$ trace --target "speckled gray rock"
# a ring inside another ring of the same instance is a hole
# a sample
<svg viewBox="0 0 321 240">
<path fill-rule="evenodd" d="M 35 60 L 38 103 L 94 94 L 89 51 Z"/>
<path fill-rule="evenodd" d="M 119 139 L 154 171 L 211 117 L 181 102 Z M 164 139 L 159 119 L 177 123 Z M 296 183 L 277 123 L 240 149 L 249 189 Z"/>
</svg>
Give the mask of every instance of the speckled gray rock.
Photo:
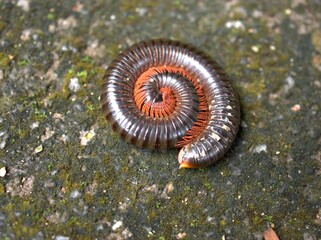
<svg viewBox="0 0 321 240">
<path fill-rule="evenodd" d="M 203 0 L 199 1 L 95 1 L 1 0 L 0 5 L 0 167 L 7 171 L 0 179 L 0 239 L 7 239 L 173 239 L 262 239 L 261 233 L 271 226 L 281 239 L 319 239 L 321 235 L 321 120 L 320 102 L 321 82 L 321 1 L 238 0 L 234 1 Z M 150 38 L 171 38 L 192 44 L 206 52 L 220 63 L 230 77 L 239 94 L 242 107 L 241 129 L 231 150 L 220 162 L 209 168 L 197 170 L 179 170 L 176 162 L 177 150 L 160 152 L 138 149 L 123 142 L 114 134 L 102 114 L 99 102 L 100 88 L 105 69 L 119 51 L 136 42 Z"/>
</svg>

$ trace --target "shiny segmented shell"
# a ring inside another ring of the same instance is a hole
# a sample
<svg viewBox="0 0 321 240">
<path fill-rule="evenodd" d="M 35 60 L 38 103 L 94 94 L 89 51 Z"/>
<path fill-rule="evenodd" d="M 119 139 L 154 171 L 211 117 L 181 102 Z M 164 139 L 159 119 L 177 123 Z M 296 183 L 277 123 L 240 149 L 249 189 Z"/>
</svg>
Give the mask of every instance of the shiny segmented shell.
<svg viewBox="0 0 321 240">
<path fill-rule="evenodd" d="M 140 147 L 155 149 L 171 148 L 183 145 L 178 156 L 180 167 L 192 168 L 197 167 L 204 167 L 214 163 L 224 155 L 232 145 L 238 131 L 240 120 L 240 107 L 238 97 L 230 82 L 222 69 L 212 60 L 190 46 L 176 41 L 166 40 L 151 40 L 136 44 L 120 53 L 107 69 L 102 87 L 101 100 L 103 111 L 106 118 L 110 123 L 115 131 L 125 140 Z M 166 104 L 164 94 L 170 95 L 170 100 Z M 204 120 L 200 120 L 199 114 L 203 111 Z M 189 132 L 193 128 L 198 130 Z"/>
</svg>

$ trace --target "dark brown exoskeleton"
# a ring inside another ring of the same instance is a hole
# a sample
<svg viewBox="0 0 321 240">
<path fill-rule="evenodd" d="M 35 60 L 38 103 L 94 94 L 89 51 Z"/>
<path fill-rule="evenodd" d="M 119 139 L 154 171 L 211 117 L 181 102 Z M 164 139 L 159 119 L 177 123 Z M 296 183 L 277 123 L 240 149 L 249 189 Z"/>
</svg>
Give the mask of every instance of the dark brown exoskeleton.
<svg viewBox="0 0 321 240">
<path fill-rule="evenodd" d="M 111 124 L 114 130 L 125 140 L 140 147 L 152 149 L 161 149 L 177 147 L 182 147 L 177 157 L 181 168 L 190 168 L 205 167 L 215 162 L 222 157 L 232 145 L 238 131 L 240 122 L 240 108 L 238 96 L 224 72 L 215 61 L 211 60 L 194 48 L 176 41 L 166 40 L 151 40 L 136 44 L 120 53 L 107 69 L 101 95 L 101 102 L 105 117 Z"/>
</svg>

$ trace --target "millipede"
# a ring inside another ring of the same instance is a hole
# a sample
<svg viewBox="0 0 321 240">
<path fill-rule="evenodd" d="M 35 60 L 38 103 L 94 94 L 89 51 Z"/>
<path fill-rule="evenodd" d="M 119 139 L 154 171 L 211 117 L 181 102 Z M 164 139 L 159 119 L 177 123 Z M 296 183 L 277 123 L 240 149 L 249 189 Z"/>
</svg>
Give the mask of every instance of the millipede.
<svg viewBox="0 0 321 240">
<path fill-rule="evenodd" d="M 238 96 L 229 79 L 223 70 L 217 63 L 202 52 L 187 44 L 172 40 L 157 39 L 140 42 L 135 44 L 123 51 L 114 59 L 106 70 L 100 98 L 104 115 L 106 119 L 111 125 L 114 131 L 119 134 L 122 139 L 139 147 L 151 149 L 181 148 L 178 155 L 179 168 L 197 168 L 209 166 L 223 157 L 232 145 L 238 132 L 240 121 L 240 106 Z"/>
</svg>

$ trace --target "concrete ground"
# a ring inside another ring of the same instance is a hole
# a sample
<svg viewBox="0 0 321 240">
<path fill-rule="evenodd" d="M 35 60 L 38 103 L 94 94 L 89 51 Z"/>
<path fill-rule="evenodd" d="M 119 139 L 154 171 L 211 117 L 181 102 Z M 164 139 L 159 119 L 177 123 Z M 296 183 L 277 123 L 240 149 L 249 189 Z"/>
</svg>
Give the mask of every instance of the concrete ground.
<svg viewBox="0 0 321 240">
<path fill-rule="evenodd" d="M 262 232 L 271 227 L 281 239 L 321 239 L 321 8 L 320 0 L 234 0 L 230 1 L 202 0 L 125 1 L 99 0 L 94 1 L 0 0 L 0 239 L 159 239 L 262 239 Z M 212 167 L 196 170 L 178 169 L 176 149 L 165 152 L 143 150 L 123 142 L 111 129 L 102 114 L 99 98 L 104 71 L 118 52 L 136 42 L 152 38 L 170 38 L 189 43 L 206 52 L 226 70 L 239 94 L 242 108 L 241 128 L 233 147 L 223 159 Z"/>
</svg>

